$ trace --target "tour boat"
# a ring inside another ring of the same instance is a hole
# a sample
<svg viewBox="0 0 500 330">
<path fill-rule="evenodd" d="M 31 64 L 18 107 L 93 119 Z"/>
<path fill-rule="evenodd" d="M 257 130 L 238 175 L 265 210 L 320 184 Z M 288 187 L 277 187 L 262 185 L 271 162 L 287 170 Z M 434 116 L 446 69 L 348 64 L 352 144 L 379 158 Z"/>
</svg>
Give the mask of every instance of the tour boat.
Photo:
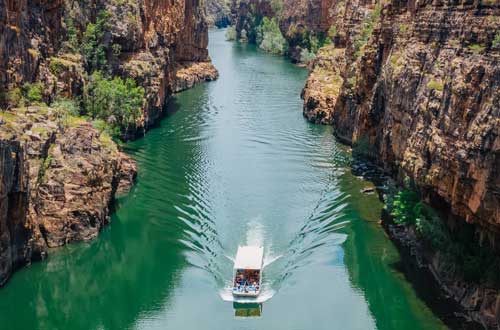
<svg viewBox="0 0 500 330">
<path fill-rule="evenodd" d="M 261 291 L 262 277 L 263 257 L 264 251 L 263 247 L 251 246 L 239 246 L 234 264 L 234 270 L 233 287 L 232 292 L 234 296 L 253 297 L 257 297 Z"/>
</svg>

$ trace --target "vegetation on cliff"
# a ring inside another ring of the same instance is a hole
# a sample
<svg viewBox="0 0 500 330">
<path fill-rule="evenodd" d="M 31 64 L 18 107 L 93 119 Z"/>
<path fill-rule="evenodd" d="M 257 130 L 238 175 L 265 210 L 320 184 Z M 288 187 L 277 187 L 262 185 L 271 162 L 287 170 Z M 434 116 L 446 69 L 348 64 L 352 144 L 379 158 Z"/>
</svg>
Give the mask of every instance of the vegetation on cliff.
<svg viewBox="0 0 500 330">
<path fill-rule="evenodd" d="M 287 49 L 288 45 L 286 40 L 281 33 L 279 28 L 277 18 L 272 18 L 264 17 L 260 23 L 257 27 L 255 32 L 256 36 L 256 42 L 259 47 L 264 50 L 271 53 L 280 55 L 284 54 Z"/>
<path fill-rule="evenodd" d="M 415 231 L 419 239 L 426 242 L 434 252 L 440 254 L 441 266 L 447 272 L 446 276 L 458 276 L 470 281 L 496 287 L 500 286 L 500 274 L 498 270 L 500 266 L 500 257 L 489 247 L 478 243 L 474 238 L 474 229 L 470 224 L 457 227 L 453 233 L 438 212 L 425 203 L 413 186 L 407 183 L 407 188 L 398 189 L 392 186 L 385 195 L 386 209 L 396 224 L 408 227 Z"/>
<path fill-rule="evenodd" d="M 98 119 L 106 122 L 113 137 L 119 137 L 121 129 L 126 132 L 134 128 L 141 115 L 141 110 L 144 100 L 144 88 L 136 86 L 135 81 L 129 78 L 125 79 L 118 77 L 111 79 L 107 78 L 100 72 L 96 71 L 91 76 L 84 92 L 84 115 L 88 115 L 94 120 Z"/>
</svg>

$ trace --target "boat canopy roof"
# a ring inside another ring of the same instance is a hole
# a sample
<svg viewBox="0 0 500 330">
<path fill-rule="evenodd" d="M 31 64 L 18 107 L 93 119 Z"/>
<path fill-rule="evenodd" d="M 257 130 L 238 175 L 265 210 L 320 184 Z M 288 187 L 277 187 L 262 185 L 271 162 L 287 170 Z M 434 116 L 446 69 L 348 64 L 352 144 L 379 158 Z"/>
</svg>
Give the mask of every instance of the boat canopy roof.
<svg viewBox="0 0 500 330">
<path fill-rule="evenodd" d="M 263 255 L 264 251 L 263 247 L 253 246 L 239 246 L 238 249 L 234 265 L 234 269 L 244 269 L 261 270 L 263 263 Z"/>
</svg>

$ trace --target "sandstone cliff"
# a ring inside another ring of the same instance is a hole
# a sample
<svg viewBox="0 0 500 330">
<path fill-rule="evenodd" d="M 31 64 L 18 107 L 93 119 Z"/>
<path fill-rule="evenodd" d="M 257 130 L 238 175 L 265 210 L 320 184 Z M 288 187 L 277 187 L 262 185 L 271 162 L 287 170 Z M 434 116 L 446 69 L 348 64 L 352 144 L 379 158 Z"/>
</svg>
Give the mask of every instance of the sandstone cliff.
<svg viewBox="0 0 500 330">
<path fill-rule="evenodd" d="M 105 31 L 102 43 L 104 55 L 109 65 L 108 70 L 114 75 L 133 78 L 139 85 L 145 88 L 146 100 L 143 112 L 143 120 L 139 127 L 147 128 L 159 118 L 167 98 L 172 92 L 176 83 L 176 67 L 180 65 L 184 67 L 201 62 L 206 63 L 203 68 L 209 68 L 205 75 L 199 73 L 192 79 L 211 80 L 217 78 L 217 72 L 211 65 L 207 50 L 208 38 L 208 27 L 204 17 L 204 9 L 197 0 L 177 1 L 171 4 L 163 1 L 149 0 L 125 1 L 97 1 L 91 0 L 79 1 L 61 0 L 48 2 L 28 1 L 2 1 L 0 6 L 0 92 L 5 92 L 26 82 L 39 81 L 43 82 L 45 87 L 44 97 L 48 102 L 58 95 L 75 96 L 81 94 L 86 77 L 82 58 L 71 44 L 71 38 L 81 40 L 87 26 L 95 21 L 100 12 L 105 11 L 110 14 L 107 20 L 109 30 Z"/>
<path fill-rule="evenodd" d="M 70 242 L 94 238 L 109 220 L 109 206 L 117 189 L 126 189 L 132 182 L 135 176 L 135 167 L 128 157 L 119 152 L 109 136 L 100 133 L 83 120 L 72 118 L 63 119 L 58 114 L 58 110 L 50 108 L 34 106 L 0 114 L 0 247 L 0 285 L 4 283 L 15 269 L 45 257 L 49 248 L 63 245 Z"/>
<path fill-rule="evenodd" d="M 287 48 L 286 55 L 294 62 L 301 62 L 301 52 L 305 49 L 309 50 L 314 49 L 325 42 L 328 36 L 328 31 L 331 26 L 336 14 L 332 9 L 334 5 L 334 0 L 233 0 L 231 4 L 231 20 L 236 30 L 238 40 L 243 36 L 247 37 L 249 42 L 256 43 L 256 34 L 255 32 L 263 17 L 273 18 L 277 19 L 281 33 L 285 38 L 287 42 Z"/>
<path fill-rule="evenodd" d="M 131 78 L 144 89 L 145 100 L 133 131 L 124 130 L 122 136 L 132 138 L 143 132 L 160 117 L 167 99 L 171 94 L 193 86 L 197 82 L 215 79 L 218 74 L 210 61 L 207 50 L 208 34 L 202 3 L 196 0 L 169 1 L 149 0 L 125 1 L 84 0 L 80 1 L 64 0 L 48 1 L 26 0 L 0 0 L 0 107 L 11 109 L 0 114 L 0 286 L 4 284 L 15 269 L 47 256 L 47 249 L 75 241 L 93 239 L 109 221 L 109 207 L 117 190 L 126 190 L 133 180 L 136 172 L 134 163 L 118 150 L 111 138 L 74 114 L 69 115 L 67 109 L 56 108 L 54 100 L 73 99 L 76 106 L 82 110 L 81 97 L 89 83 L 91 71 L 84 51 L 89 50 L 99 57 L 99 69 L 111 77 Z M 30 106 L 13 104 L 12 98 L 16 98 L 35 84 L 42 95 Z M 100 16 L 104 17 L 105 25 L 99 26 Z"/>
<path fill-rule="evenodd" d="M 355 49 L 359 34 L 346 41 L 346 47 L 331 46 L 330 53 L 337 53 L 325 62 L 320 55 L 306 85 L 313 85 L 323 73 L 323 79 L 336 82 L 328 91 L 324 86 L 320 96 L 309 96 L 312 92 L 306 87 L 304 114 L 313 121 L 333 122 L 337 136 L 350 143 L 367 142 L 373 147 L 372 154 L 385 169 L 401 177 L 407 176 L 415 181 L 429 201 L 441 205 L 448 205 L 449 212 L 471 223 L 476 223 L 492 232 L 497 232 L 500 227 L 499 171 L 500 129 L 499 61 L 500 55 L 498 45 L 494 46 L 495 35 L 499 33 L 499 7 L 475 3 L 454 6 L 424 2 L 398 3 L 389 3 L 380 15 L 375 18 L 366 43 Z M 332 102 L 323 102 L 334 97 Z"/>
<path fill-rule="evenodd" d="M 212 27 L 222 28 L 230 25 L 230 2 L 226 0 L 206 0 L 205 3 L 207 15 L 207 23 Z"/>
<path fill-rule="evenodd" d="M 303 93 L 305 118 L 317 123 L 333 124 L 337 136 L 372 159 L 401 183 L 407 178 L 414 182 L 424 200 L 447 216 L 447 222 L 452 231 L 457 231 L 466 224 L 472 224 L 476 233 L 468 244 L 497 248 L 500 226 L 500 66 L 500 4 L 496 1 L 391 1 L 387 4 L 354 2 L 333 4 L 332 11 L 345 14 L 333 20 L 337 35 L 333 44 L 322 49 L 315 60 Z M 464 281 L 459 274 L 450 273 L 442 254 L 428 251 L 412 231 L 391 228 L 392 237 L 420 257 L 447 294 L 462 306 L 467 316 L 488 328 L 496 328 L 499 308 L 497 288 Z"/>
</svg>

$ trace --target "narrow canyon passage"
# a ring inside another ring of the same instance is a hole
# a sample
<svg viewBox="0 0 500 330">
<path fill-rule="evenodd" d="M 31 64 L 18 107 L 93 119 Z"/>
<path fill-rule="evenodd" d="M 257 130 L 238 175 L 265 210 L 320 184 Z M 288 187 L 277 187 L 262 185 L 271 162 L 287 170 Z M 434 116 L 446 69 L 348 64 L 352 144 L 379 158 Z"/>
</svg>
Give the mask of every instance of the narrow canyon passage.
<svg viewBox="0 0 500 330">
<path fill-rule="evenodd" d="M 223 29 L 210 32 L 210 54 L 221 75 L 219 79 L 179 94 L 171 100 L 166 118 L 143 138 L 126 145 L 125 149 L 138 163 L 139 175 L 137 184 L 129 195 L 119 198 L 111 224 L 96 241 L 71 245 L 52 252 L 49 259 L 19 271 L 0 293 L 0 324 L 8 324 L 10 329 L 274 329 L 441 329 L 445 327 L 420 299 L 396 266 L 399 260 L 398 253 L 378 224 L 381 206 L 376 195 L 367 195 L 360 192 L 368 183 L 351 174 L 349 150 L 335 141 L 330 127 L 310 124 L 302 116 L 300 94 L 308 71 L 292 66 L 286 59 L 259 52 L 253 45 L 225 42 Z M 262 312 L 259 318 L 234 317 L 238 311 L 227 288 L 231 281 L 232 261 L 238 245 L 257 243 L 265 247 L 264 291 L 260 298 Z"/>
</svg>

